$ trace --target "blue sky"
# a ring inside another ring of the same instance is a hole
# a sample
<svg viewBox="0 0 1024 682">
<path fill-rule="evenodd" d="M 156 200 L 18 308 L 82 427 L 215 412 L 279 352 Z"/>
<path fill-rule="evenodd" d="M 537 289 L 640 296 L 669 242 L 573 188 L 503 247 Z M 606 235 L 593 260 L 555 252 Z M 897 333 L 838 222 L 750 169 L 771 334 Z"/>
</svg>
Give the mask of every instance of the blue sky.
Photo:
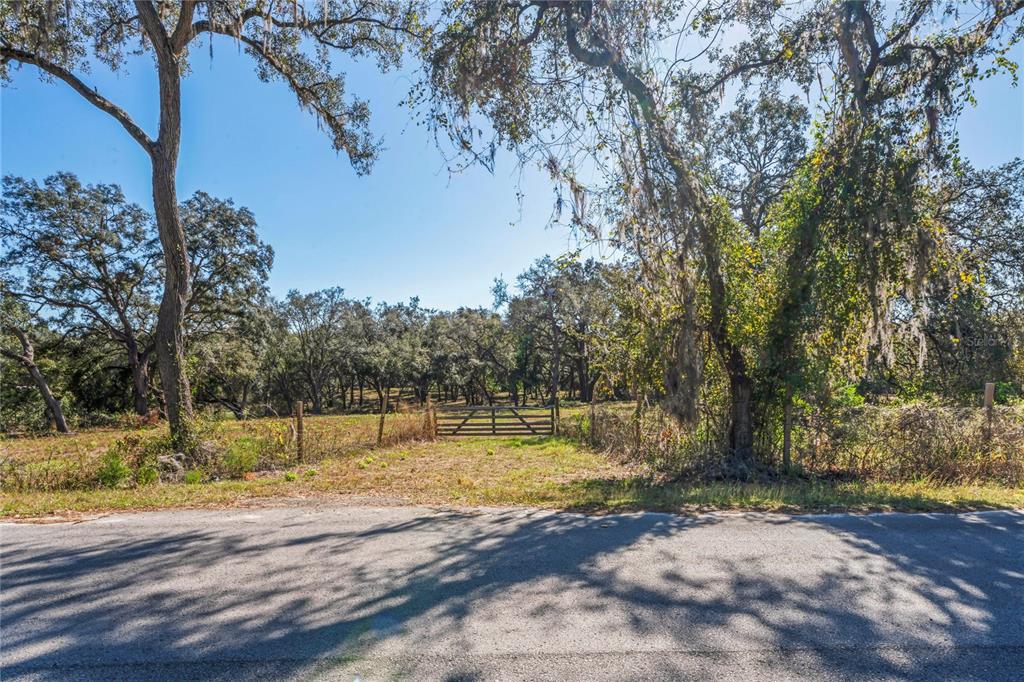
<svg viewBox="0 0 1024 682">
<path fill-rule="evenodd" d="M 370 176 L 357 177 L 345 156 L 336 154 L 311 115 L 301 112 L 284 83 L 261 84 L 250 59 L 226 39 L 215 43 L 212 63 L 204 42 L 183 85 L 183 135 L 178 181 L 180 199 L 199 189 L 251 208 L 257 217 L 262 238 L 275 248 L 276 259 L 269 286 L 278 297 L 293 287 L 304 291 L 340 285 L 352 296 L 394 301 L 419 296 L 424 306 L 440 308 L 489 305 L 491 280 L 499 274 L 510 280 L 538 256 L 561 254 L 575 246 L 564 227 L 547 227 L 552 205 L 551 185 L 543 173 L 528 167 L 522 174 L 508 155 L 500 156 L 494 175 L 478 167 L 450 177 L 428 133 L 411 124 L 408 111 L 399 105 L 410 85 L 409 73 L 380 74 L 373 67 L 340 62 L 348 72 L 348 91 L 371 101 L 373 129 L 386 145 Z M 113 119 L 93 108 L 64 84 L 40 82 L 36 68 L 24 66 L 0 95 L 0 168 L 2 172 L 40 179 L 60 169 L 75 172 L 86 182 L 118 183 L 130 199 L 150 209 L 149 162 L 142 151 Z M 982 83 L 978 89 L 979 108 L 969 110 L 960 123 L 964 155 L 982 168 L 1024 155 L 1024 90 L 1001 78 Z M 127 110 L 152 134 L 156 127 L 156 81 L 146 58 L 130 61 L 126 72 L 112 73 L 99 66 L 84 79 Z M 1024 62 L 1024 50 L 1019 46 L 1011 56 Z"/>
</svg>

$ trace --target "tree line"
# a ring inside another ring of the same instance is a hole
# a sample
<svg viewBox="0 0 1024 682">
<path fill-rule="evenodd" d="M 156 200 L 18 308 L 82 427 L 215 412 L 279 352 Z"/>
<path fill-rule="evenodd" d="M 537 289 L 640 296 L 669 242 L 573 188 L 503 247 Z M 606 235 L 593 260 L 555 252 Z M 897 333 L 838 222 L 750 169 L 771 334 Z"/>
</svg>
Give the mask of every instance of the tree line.
<svg viewBox="0 0 1024 682">
<path fill-rule="evenodd" d="M 408 389 L 420 403 L 434 390 L 437 400 L 475 403 L 551 401 L 560 390 L 571 398 L 590 400 L 601 371 L 592 346 L 594 329 L 612 319 L 614 278 L 622 276 L 622 266 L 542 258 L 518 277 L 512 291 L 505 282 L 496 283 L 494 308 L 438 311 L 421 308 L 417 299 L 395 305 L 347 298 L 340 287 L 307 293 L 292 291 L 280 301 L 268 295 L 266 284 L 273 262 L 273 250 L 259 239 L 252 212 L 199 191 L 178 209 L 192 239 L 191 296 L 185 304 L 185 336 L 190 352 L 186 357 L 193 401 L 230 410 L 237 417 L 288 412 L 295 400 L 308 401 L 313 413 L 369 407 L 368 391 L 381 411 L 393 389 Z M 167 412 L 163 380 L 154 361 L 162 272 L 155 216 L 127 200 L 116 184 L 85 185 L 65 171 L 38 182 L 8 175 L 3 181 L 0 272 L 4 293 L 4 370 L 3 429 L 39 428 L 47 423 L 68 431 L 67 411 L 83 424 L 128 410 L 140 417 Z"/>
<path fill-rule="evenodd" d="M 960 154 L 956 123 L 983 79 L 1016 73 L 1008 50 L 1024 36 L 1024 2 L 999 0 L 968 11 L 953 1 L 759 3 L 601 2 L 449 2 L 435 8 L 408 2 L 313 3 L 109 2 L 83 4 L 29 2 L 4 5 L 1 78 L 17 65 L 32 65 L 116 120 L 152 159 L 154 240 L 144 249 L 157 266 L 144 338 L 123 344 L 141 395 L 143 378 L 156 387 L 139 354 L 155 355 L 161 402 L 178 448 L 191 448 L 192 399 L 206 401 L 223 389 L 191 384 L 211 375 L 191 371 L 204 358 L 201 325 L 209 308 L 210 340 L 241 339 L 283 329 L 297 345 L 298 372 L 276 374 L 274 392 L 250 387 L 252 395 L 294 397 L 298 385 L 319 407 L 352 398 L 355 376 L 377 388 L 432 383 L 484 400 L 499 387 L 516 400 L 562 389 L 588 397 L 604 376 L 611 394 L 654 399 L 689 429 L 721 425 L 724 469 L 742 475 L 768 460 L 786 415 L 802 403 L 831 400 L 851 387 L 866 396 L 936 395 L 957 401 L 984 376 L 1019 391 L 1021 372 L 1021 162 L 977 170 Z M 501 312 L 428 313 L 412 302 L 396 308 L 346 300 L 340 292 L 290 296 L 259 313 L 230 314 L 233 278 L 204 306 L 201 283 L 210 279 L 197 224 L 173 186 L 182 125 L 180 83 L 197 54 L 196 40 L 232 39 L 253 58 L 259 78 L 283 80 L 362 174 L 381 151 L 370 132 L 367 103 L 350 96 L 332 55 L 371 56 L 384 71 L 410 57 L 421 66 L 408 100 L 410 115 L 428 127 L 454 170 L 476 162 L 492 169 L 499 147 L 551 174 L 556 216 L 582 239 L 608 241 L 622 257 L 615 266 L 539 262 L 535 269 L 599 271 L 586 287 L 612 311 L 575 328 L 550 277 L 520 279 L 512 294 L 498 286 Z M 152 53 L 159 80 L 159 131 L 155 138 L 79 76 L 93 59 L 116 70 L 137 49 Z M 451 329 L 479 331 L 463 349 L 491 348 L 444 379 L 428 373 L 413 327 L 438 328 L 418 338 L 439 339 L 449 317 Z M 361 319 L 357 345 L 340 355 L 326 345 L 322 329 Z M 484 330 L 511 330 L 510 356 Z M 18 338 L 9 351 L 28 367 L 34 354 Z M 349 370 L 325 370 L 325 357 L 348 358 Z M 39 301 L 23 286 L 13 301 Z M 117 319 L 118 335 L 138 321 Z"/>
<path fill-rule="evenodd" d="M 388 396 L 472 404 L 549 404 L 556 400 L 670 400 L 674 331 L 659 321 L 642 293 L 643 269 L 637 262 L 581 260 L 577 255 L 539 259 L 510 283 L 495 279 L 492 307 L 439 311 L 421 307 L 417 299 L 395 305 L 348 298 L 340 287 L 305 293 L 291 291 L 279 301 L 268 294 L 266 284 L 273 262 L 273 250 L 259 239 L 255 216 L 245 208 L 198 191 L 179 208 L 192 236 L 192 296 L 186 306 L 187 365 L 194 403 L 243 418 L 288 413 L 296 400 L 306 401 L 313 413 L 395 409 Z M 5 176 L 0 234 L 5 244 L 0 269 L 4 290 L 3 353 L 10 361 L 4 366 L 0 420 L 5 431 L 104 423 L 113 415 L 131 412 L 141 418 L 167 414 L 161 377 L 154 361 L 161 263 L 154 216 L 126 199 L 116 184 L 83 185 L 72 173 L 59 173 L 40 182 Z M 925 335 L 928 347 L 924 366 L 915 363 L 917 332 L 907 323 L 897 335 L 893 351 L 900 359 L 880 374 L 864 363 L 841 384 L 876 397 L 928 393 L 950 400 L 968 400 L 983 380 L 1002 379 L 1009 385 L 1017 370 L 1014 335 L 1022 333 L 1022 308 L 997 268 L 987 264 L 979 275 L 994 294 L 980 301 L 964 296 L 937 301 Z M 972 178 L 971 188 L 986 187 L 983 198 L 966 191 L 959 207 L 960 227 L 988 245 L 982 263 L 1024 264 L 1017 241 L 985 239 L 1005 232 L 1007 221 L 1022 225 L 1020 207 L 1014 215 L 998 212 L 1020 201 L 1010 188 L 1022 184 L 1020 163 Z"/>
</svg>

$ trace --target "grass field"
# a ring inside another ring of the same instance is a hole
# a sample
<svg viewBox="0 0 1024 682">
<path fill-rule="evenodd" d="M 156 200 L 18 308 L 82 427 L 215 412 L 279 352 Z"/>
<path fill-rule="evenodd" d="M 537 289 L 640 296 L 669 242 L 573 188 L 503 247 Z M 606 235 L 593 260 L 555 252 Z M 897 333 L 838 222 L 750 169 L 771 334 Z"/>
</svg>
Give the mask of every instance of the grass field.
<svg viewBox="0 0 1024 682">
<path fill-rule="evenodd" d="M 1024 507 L 1024 490 L 994 486 L 934 486 L 926 483 L 894 484 L 795 479 L 769 483 L 714 483 L 698 485 L 652 479 L 606 455 L 590 451 L 571 440 L 552 437 L 456 439 L 406 442 L 374 448 L 376 418 L 369 415 L 307 419 L 307 436 L 318 449 L 315 463 L 293 464 L 277 470 L 248 473 L 244 479 L 69 489 L 51 486 L 15 490 L 4 484 L 0 512 L 5 517 L 26 517 L 81 512 L 178 507 L 213 507 L 307 499 L 446 506 L 531 506 L 592 512 L 643 510 L 690 512 L 721 509 L 799 512 L 851 510 L 951 511 L 955 510 Z M 94 430 L 67 437 L 21 438 L 2 441 L 4 460 L 38 467 L 85 466 L 127 433 L 115 430 Z M 215 437 L 226 440 L 257 432 L 281 433 L 280 420 L 254 420 L 245 424 L 228 422 L 217 428 Z M 160 437 L 161 429 L 146 430 L 146 437 Z"/>
</svg>

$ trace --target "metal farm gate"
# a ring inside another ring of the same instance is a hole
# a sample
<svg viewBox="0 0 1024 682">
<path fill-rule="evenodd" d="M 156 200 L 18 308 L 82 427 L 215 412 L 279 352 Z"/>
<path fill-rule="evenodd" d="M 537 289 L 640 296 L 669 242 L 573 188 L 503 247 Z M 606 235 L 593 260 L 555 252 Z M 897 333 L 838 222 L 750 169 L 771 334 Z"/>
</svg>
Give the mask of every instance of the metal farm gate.
<svg viewBox="0 0 1024 682">
<path fill-rule="evenodd" d="M 554 431 L 554 406 L 523 407 L 503 406 L 462 406 L 438 408 L 436 412 L 436 433 L 440 436 L 487 436 L 552 435 Z"/>
</svg>

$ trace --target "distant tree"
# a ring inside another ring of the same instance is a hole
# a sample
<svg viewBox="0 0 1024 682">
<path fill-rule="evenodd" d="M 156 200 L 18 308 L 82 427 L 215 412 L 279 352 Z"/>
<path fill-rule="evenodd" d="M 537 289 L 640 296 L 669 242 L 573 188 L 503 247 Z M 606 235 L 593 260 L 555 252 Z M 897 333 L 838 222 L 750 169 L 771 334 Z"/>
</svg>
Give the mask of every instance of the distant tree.
<svg viewBox="0 0 1024 682">
<path fill-rule="evenodd" d="M 418 380 L 429 372 L 430 359 L 423 338 L 423 333 L 426 326 L 426 311 L 420 308 L 418 300 L 414 298 L 408 303 L 391 304 L 381 303 L 375 307 L 366 345 L 362 353 L 365 371 L 371 379 L 378 394 L 381 411 L 387 408 L 386 401 L 392 389 Z"/>
<path fill-rule="evenodd" d="M 58 432 L 65 433 L 70 432 L 60 401 L 52 392 L 50 385 L 36 361 L 35 348 L 31 338 L 31 319 L 24 305 L 12 297 L 5 295 L 0 313 L 0 329 L 2 341 L 0 345 L 0 355 L 15 363 L 28 373 L 39 392 Z"/>
<path fill-rule="evenodd" d="M 568 294 L 561 275 L 560 264 L 548 257 L 540 259 L 517 277 L 518 287 L 528 301 L 523 301 L 523 307 L 530 306 L 536 315 L 545 321 L 535 326 L 536 331 L 546 335 L 550 361 L 550 371 L 548 387 L 549 400 L 553 405 L 556 400 L 561 380 L 561 363 L 564 334 L 563 323 L 563 308 Z"/>
<path fill-rule="evenodd" d="M 137 415 L 147 414 L 150 388 L 150 359 L 156 348 L 155 328 L 161 264 L 160 250 L 152 215 L 126 200 L 118 185 L 83 186 L 74 174 L 60 173 L 46 179 L 42 185 L 9 175 L 3 179 L 4 196 L 0 232 L 4 242 L 0 265 L 12 281 L 11 295 L 43 305 L 55 315 L 54 325 L 69 332 L 107 338 L 124 348 L 131 376 L 133 409 Z M 218 333 L 263 295 L 273 256 L 272 250 L 259 240 L 252 212 L 198 191 L 180 210 L 189 231 L 193 259 L 191 294 L 185 309 L 187 333 L 197 339 Z"/>
<path fill-rule="evenodd" d="M 296 340 L 297 367 L 306 384 L 314 413 L 322 413 L 328 383 L 331 379 L 339 345 L 342 338 L 342 324 L 352 302 L 344 297 L 344 290 L 338 287 L 302 294 L 295 290 L 289 291 L 280 309 L 289 330 Z"/>
<path fill-rule="evenodd" d="M 258 400 L 261 385 L 265 383 L 271 353 L 280 354 L 284 349 L 274 344 L 274 311 L 262 296 L 233 311 L 231 316 L 223 319 L 216 332 L 193 338 L 190 343 L 191 370 L 194 376 L 193 387 L 199 402 L 225 407 L 239 420 L 246 419 L 254 402 Z"/>
<path fill-rule="evenodd" d="M 283 80 L 296 95 L 302 108 L 310 110 L 331 134 L 334 149 L 346 152 L 358 173 L 367 172 L 380 147 L 368 132 L 369 109 L 365 101 L 346 99 L 344 76 L 333 66 L 332 51 L 375 58 L 382 70 L 398 64 L 406 39 L 419 37 L 421 4 L 382 0 L 353 3 L 333 1 L 320 3 L 192 0 L 169 2 L 110 0 L 83 3 L 38 1 L 4 3 L 0 12 L 0 79 L 10 81 L 12 64 L 36 65 L 45 79 L 63 81 L 93 106 L 113 117 L 141 147 L 151 160 L 153 197 L 164 266 L 163 288 L 156 331 L 156 348 L 172 437 L 178 447 L 189 451 L 193 446 L 191 393 L 185 368 L 185 317 L 192 281 L 186 229 L 181 216 L 175 187 L 181 136 L 181 81 L 204 33 L 213 49 L 213 35 L 232 39 L 256 61 L 257 75 L 262 81 Z M 82 79 L 93 60 L 118 71 L 130 54 L 151 53 L 159 84 L 158 134 L 154 139 L 127 112 Z"/>
<path fill-rule="evenodd" d="M 7 175 L 3 180 L 3 214 L 0 225 L 3 248 L 0 264 L 15 279 L 10 294 L 45 306 L 56 315 L 54 325 L 80 333 L 86 332 L 113 340 L 125 350 L 131 374 L 133 405 L 136 414 L 144 415 L 148 412 L 149 358 L 155 347 L 154 333 L 160 257 L 150 214 L 126 200 L 118 185 L 83 186 L 74 174 L 61 173 L 48 177 L 42 184 Z"/>
<path fill-rule="evenodd" d="M 445 387 L 447 393 L 456 397 L 461 392 L 467 401 L 494 403 L 498 391 L 507 391 L 515 405 L 519 403 L 519 382 L 516 372 L 513 335 L 509 325 L 493 310 L 461 308 L 452 312 L 434 314 L 427 324 L 424 332 L 426 349 L 430 359 L 431 376 L 438 385 Z"/>
<path fill-rule="evenodd" d="M 234 324 L 238 318 L 258 309 L 258 304 L 266 294 L 266 282 L 273 264 L 273 249 L 258 238 L 256 217 L 245 207 L 235 207 L 232 201 L 218 199 L 199 191 L 182 204 L 180 212 L 188 237 L 188 246 L 192 261 L 190 295 L 185 310 L 186 333 L 190 340 L 220 333 L 224 326 Z"/>
</svg>

